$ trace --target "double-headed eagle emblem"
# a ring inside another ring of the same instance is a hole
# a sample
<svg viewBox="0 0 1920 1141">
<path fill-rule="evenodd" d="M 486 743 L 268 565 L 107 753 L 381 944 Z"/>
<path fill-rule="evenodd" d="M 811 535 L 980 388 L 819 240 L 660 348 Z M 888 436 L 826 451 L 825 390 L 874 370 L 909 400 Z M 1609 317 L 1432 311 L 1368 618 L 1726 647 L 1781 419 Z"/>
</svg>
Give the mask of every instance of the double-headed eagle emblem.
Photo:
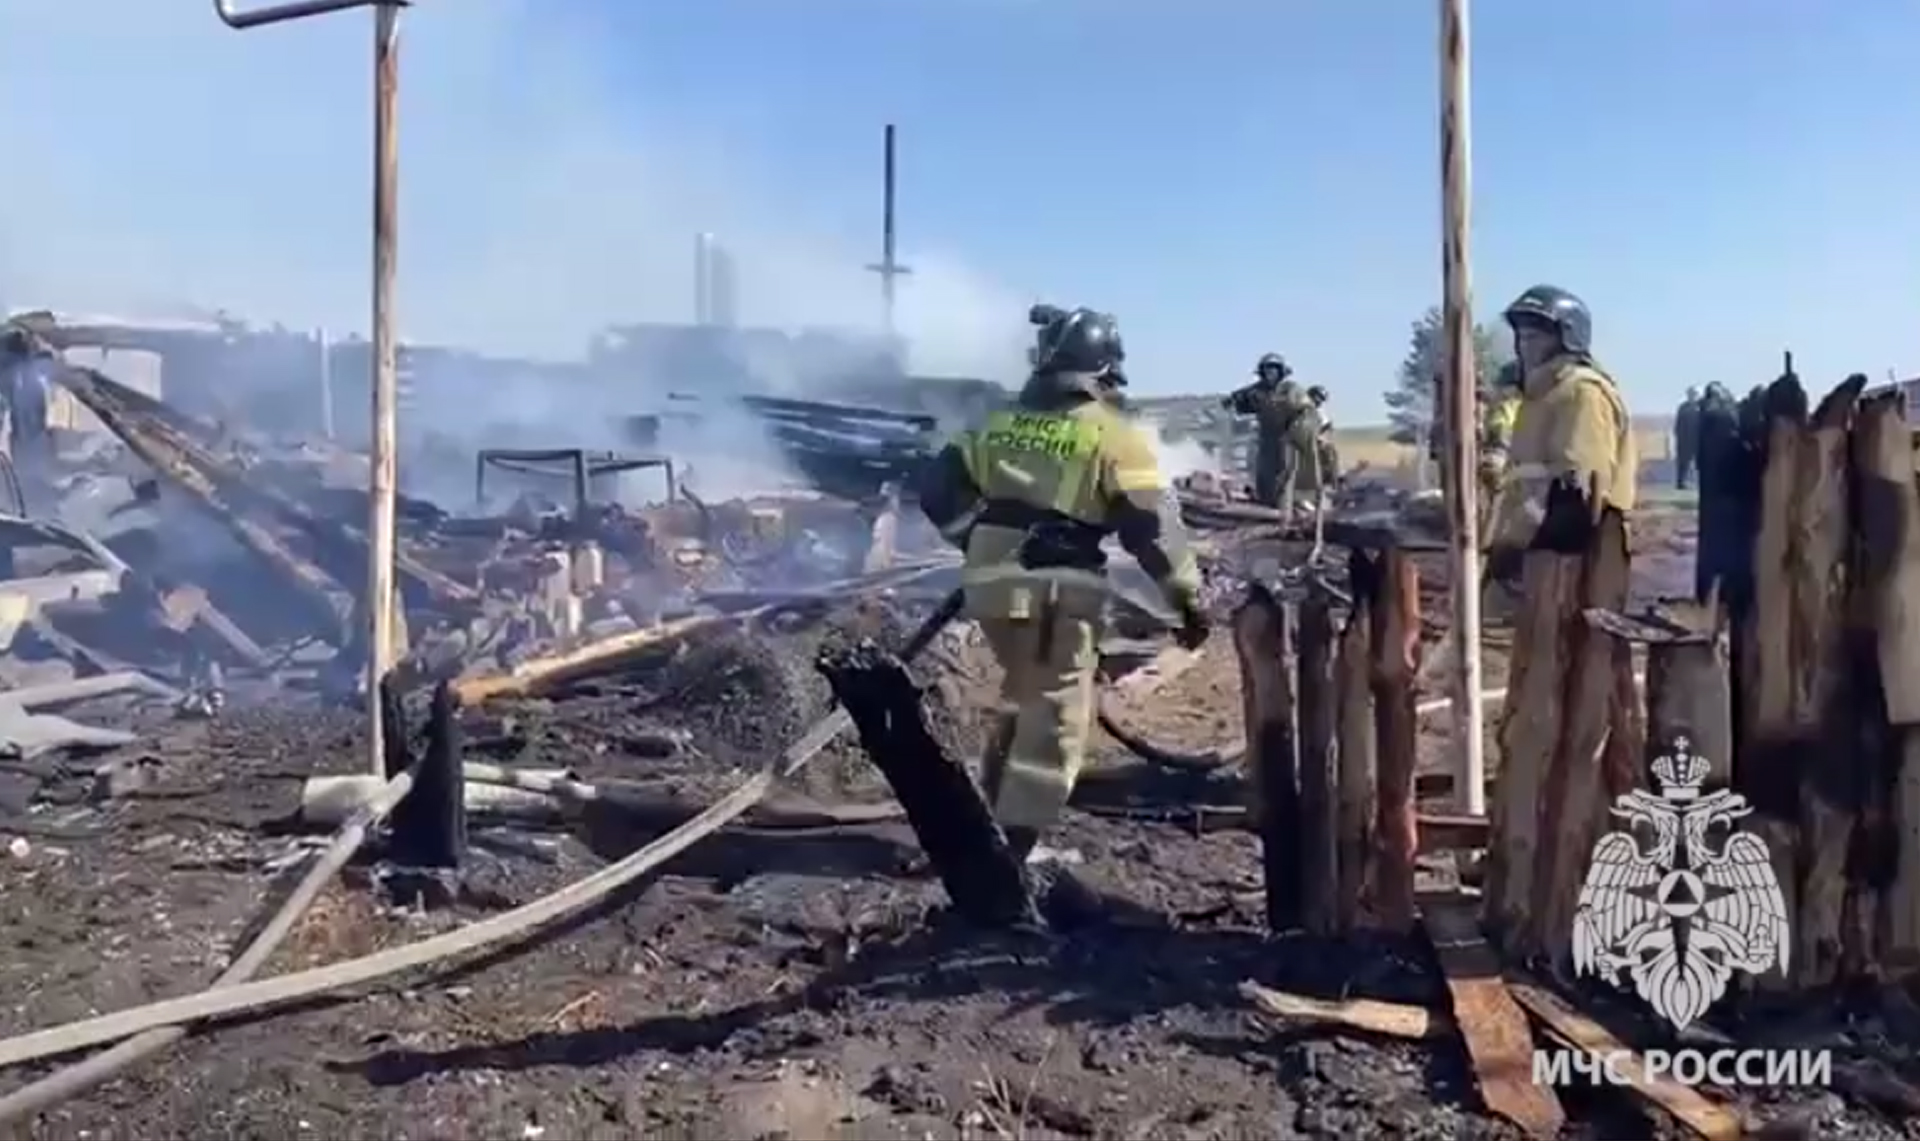
<svg viewBox="0 0 1920 1141">
<path fill-rule="evenodd" d="M 1575 974 L 1598 974 L 1620 987 L 1629 978 L 1636 992 L 1675 1027 L 1683 1030 L 1724 994 L 1734 971 L 1757 975 L 1777 966 L 1784 973 L 1788 965 L 1790 928 L 1784 898 L 1766 846 L 1757 836 L 1736 830 L 1734 822 L 1754 811 L 1742 795 L 1726 790 L 1702 792 L 1710 767 L 1707 759 L 1689 751 L 1689 739 L 1680 736 L 1670 754 L 1656 759 L 1652 767 L 1659 794 L 1637 789 L 1616 799 L 1611 814 L 1650 830 L 1651 840 L 1644 848 L 1633 831 L 1611 831 L 1596 841 L 1574 920 L 1572 955 Z M 1716 850 L 1708 834 L 1716 823 L 1730 830 Z"/>
</svg>

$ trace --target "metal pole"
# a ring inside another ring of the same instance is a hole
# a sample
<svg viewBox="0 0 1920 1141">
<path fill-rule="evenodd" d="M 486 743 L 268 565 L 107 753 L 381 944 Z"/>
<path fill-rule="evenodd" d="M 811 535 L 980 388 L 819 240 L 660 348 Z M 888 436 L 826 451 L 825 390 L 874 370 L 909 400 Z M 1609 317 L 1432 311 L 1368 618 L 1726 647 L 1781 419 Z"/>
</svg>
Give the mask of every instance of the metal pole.
<svg viewBox="0 0 1920 1141">
<path fill-rule="evenodd" d="M 897 334 L 895 306 L 897 294 L 896 279 L 912 272 L 897 260 L 896 225 L 896 126 L 888 123 L 884 128 L 883 175 L 883 213 L 882 258 L 880 262 L 866 267 L 881 276 L 884 326 L 890 342 Z"/>
<path fill-rule="evenodd" d="M 1470 219 L 1469 28 L 1467 0 L 1440 0 L 1440 128 L 1443 224 L 1443 330 L 1446 385 L 1444 483 L 1451 525 L 1455 647 L 1458 658 L 1453 706 L 1457 798 L 1464 813 L 1485 814 L 1484 714 L 1481 679 L 1481 567 L 1477 504 L 1478 408 L 1470 267 Z"/>
<path fill-rule="evenodd" d="M 370 770 L 384 773 L 384 738 L 379 694 L 395 658 L 395 641 L 393 572 L 396 522 L 397 380 L 397 349 L 394 313 L 398 227 L 397 204 L 398 176 L 397 104 L 400 7 L 385 3 L 376 9 L 374 50 L 375 104 L 374 134 L 375 182 L 373 201 L 372 406 L 373 433 L 370 464 L 370 555 L 366 606 L 371 620 L 366 694 L 369 723 Z"/>
<path fill-rule="evenodd" d="M 319 328 L 316 333 L 319 355 L 319 383 L 323 436 L 329 441 L 336 439 L 332 375 L 332 348 L 330 335 L 325 328 Z"/>
<path fill-rule="evenodd" d="M 883 183 L 883 267 L 883 300 L 885 328 L 890 337 L 896 330 L 895 311 L 896 291 L 894 273 L 897 265 L 896 256 L 896 128 L 894 124 L 886 124 L 884 134 Z"/>
</svg>

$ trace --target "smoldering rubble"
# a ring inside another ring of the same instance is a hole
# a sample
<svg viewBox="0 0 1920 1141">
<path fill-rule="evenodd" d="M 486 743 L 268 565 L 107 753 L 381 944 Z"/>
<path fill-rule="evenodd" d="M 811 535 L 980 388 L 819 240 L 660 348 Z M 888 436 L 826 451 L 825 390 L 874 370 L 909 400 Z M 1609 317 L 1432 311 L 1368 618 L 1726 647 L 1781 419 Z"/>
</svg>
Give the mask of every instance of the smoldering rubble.
<svg viewBox="0 0 1920 1141">
<path fill-rule="evenodd" d="M 92 729 L 40 712 L 47 707 L 112 692 L 168 716 L 208 716 L 233 703 L 354 704 L 367 685 L 368 465 L 365 456 L 316 438 L 288 438 L 188 414 L 90 368 L 63 367 L 56 383 L 100 425 L 100 431 L 56 433 L 55 447 L 30 463 L 7 460 L 0 542 L 0 735 L 15 751 L 123 742 L 122 730 Z M 773 399 L 747 408 L 782 449 L 791 470 L 768 473 L 765 491 L 719 500 L 701 498 L 691 473 L 732 460 L 643 447 L 623 453 L 566 446 L 483 449 L 458 459 L 473 470 L 474 500 L 458 504 L 399 497 L 394 571 L 398 646 L 393 676 L 403 689 L 455 680 L 477 692 L 528 692 L 619 669 L 689 626 L 755 607 L 803 605 L 809 596 L 860 589 L 894 575 L 946 573 L 953 559 L 913 511 L 901 512 L 900 482 L 932 427 L 930 419 L 850 406 Z M 658 417 L 638 417 L 642 444 L 658 434 Z M 697 419 L 698 402 L 685 402 L 678 415 Z"/>
</svg>

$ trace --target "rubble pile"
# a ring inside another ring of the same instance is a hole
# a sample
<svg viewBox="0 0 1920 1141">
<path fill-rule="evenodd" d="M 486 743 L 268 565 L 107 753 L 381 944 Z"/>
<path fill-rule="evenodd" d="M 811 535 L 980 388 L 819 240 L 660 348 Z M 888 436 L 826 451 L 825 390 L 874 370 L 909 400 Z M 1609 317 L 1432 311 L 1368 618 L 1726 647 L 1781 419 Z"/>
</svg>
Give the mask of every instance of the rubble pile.
<svg viewBox="0 0 1920 1141">
<path fill-rule="evenodd" d="M 60 435 L 47 458 L 21 465 L 18 512 L 0 514 L 0 682 L 13 688 L 122 676 L 191 710 L 212 711 L 234 695 L 350 700 L 365 687 L 366 459 L 320 441 L 278 439 L 187 415 L 89 368 L 64 368 L 57 382 L 107 430 Z M 709 504 L 676 484 L 672 459 L 563 451 L 481 454 L 476 492 L 494 466 L 495 495 L 463 512 L 404 495 L 399 502 L 395 569 L 403 686 L 504 673 L 567 653 L 595 662 L 595 647 L 688 619 L 748 608 L 775 594 L 840 582 L 892 563 L 898 544 L 929 538 L 897 524 L 897 495 L 864 504 L 819 494 L 776 494 Z M 644 467 L 665 467 L 665 499 L 648 507 L 596 501 L 589 493 L 604 475 Z M 564 507 L 550 495 L 554 478 L 572 474 L 575 493 Z M 522 485 L 513 499 L 497 493 L 508 482 Z"/>
</svg>

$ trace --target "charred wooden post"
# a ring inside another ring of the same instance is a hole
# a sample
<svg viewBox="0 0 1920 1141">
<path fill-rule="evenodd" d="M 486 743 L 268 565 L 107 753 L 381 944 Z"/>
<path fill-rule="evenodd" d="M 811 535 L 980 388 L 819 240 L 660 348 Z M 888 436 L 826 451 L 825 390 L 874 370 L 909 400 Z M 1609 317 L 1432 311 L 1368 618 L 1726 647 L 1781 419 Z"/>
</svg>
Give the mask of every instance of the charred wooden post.
<svg viewBox="0 0 1920 1141">
<path fill-rule="evenodd" d="M 1301 811 L 1293 686 L 1288 667 L 1290 617 L 1284 603 L 1257 582 L 1232 617 L 1232 635 L 1241 670 L 1246 731 L 1248 819 L 1261 837 L 1268 927 L 1276 933 L 1301 926 L 1304 885 L 1300 855 Z"/>
<path fill-rule="evenodd" d="M 1792 531 L 1798 485 L 1800 440 L 1807 422 L 1807 398 L 1796 377 L 1784 377 L 1765 392 L 1757 525 L 1753 551 L 1751 606 L 1740 617 L 1738 648 L 1738 746 L 1733 781 L 1756 811 L 1744 824 L 1768 846 L 1789 914 L 1798 917 L 1799 859 L 1796 828 L 1799 795 L 1792 697 L 1793 651 Z M 1784 989 L 1788 981 L 1771 972 L 1758 980 L 1762 989 Z"/>
<path fill-rule="evenodd" d="M 1643 762 L 1635 779 L 1643 786 L 1650 787 L 1652 761 L 1685 740 L 1688 751 L 1704 757 L 1709 764 L 1708 789 L 1725 788 L 1730 784 L 1733 728 L 1728 649 L 1724 622 L 1715 599 L 1711 598 L 1705 606 L 1677 621 L 1655 616 L 1632 617 L 1604 611 L 1589 611 L 1587 620 L 1597 628 L 1626 641 L 1647 646 L 1646 688 L 1647 724 Z"/>
<path fill-rule="evenodd" d="M 1612 800 L 1636 785 L 1640 758 L 1628 739 L 1637 720 L 1617 699 L 1623 689 L 1631 692 L 1631 646 L 1583 622 L 1572 622 L 1561 733 L 1545 783 L 1540 822 L 1545 860 L 1535 879 L 1530 919 L 1555 962 L 1563 962 L 1570 953 L 1575 911 L 1595 840 L 1608 824 Z M 1619 511 L 1597 510 L 1597 522 L 1587 534 L 1577 606 L 1580 612 L 1624 607 L 1628 594 L 1629 560 L 1624 520 Z M 1590 500 L 1567 506 L 1593 518 L 1597 508 Z"/>
<path fill-rule="evenodd" d="M 1520 591 L 1522 602 L 1515 621 L 1506 702 L 1500 718 L 1501 764 L 1491 808 L 1492 843 L 1488 855 L 1483 888 L 1484 918 L 1508 952 L 1527 958 L 1542 950 L 1528 915 L 1544 853 L 1540 808 L 1564 716 L 1564 676 L 1572 656 L 1568 614 L 1577 597 L 1582 573 L 1581 558 L 1550 551 L 1533 551 L 1524 556 Z"/>
<path fill-rule="evenodd" d="M 1405 552 L 1391 546 L 1375 555 L 1355 555 L 1350 563 L 1353 597 L 1366 600 L 1372 656 L 1369 675 L 1374 707 L 1376 794 L 1375 839 L 1371 872 L 1373 917 L 1384 930 L 1400 933 L 1411 932 L 1416 921 L 1414 897 L 1414 860 L 1418 847 L 1414 784 L 1417 755 L 1417 726 L 1413 685 L 1419 667 L 1421 630 L 1417 568 Z"/>
<path fill-rule="evenodd" d="M 467 820 L 461 732 L 457 717 L 458 705 L 445 682 L 433 691 L 425 747 L 416 768 L 413 788 L 394 810 L 391 825 L 395 858 L 401 863 L 416 867 L 456 868 L 461 864 L 467 845 Z M 390 718 L 384 739 L 389 779 L 398 773 L 394 763 L 406 757 L 408 745 L 403 719 L 397 716 L 396 686 L 382 685 L 382 714 Z"/>
<path fill-rule="evenodd" d="M 1594 835 L 1602 828 L 1611 799 L 1634 781 L 1635 747 L 1628 744 L 1640 720 L 1623 693 L 1631 689 L 1631 647 L 1584 620 L 1586 613 L 1617 611 L 1626 599 L 1628 564 L 1624 523 L 1618 512 L 1602 508 L 1594 492 L 1557 484 L 1548 494 L 1544 521 L 1522 561 L 1521 608 L 1515 631 L 1507 704 L 1502 717 L 1503 768 L 1496 792 L 1484 909 L 1509 952 L 1522 957 L 1564 954 Z"/>
<path fill-rule="evenodd" d="M 1859 568 L 1856 581 L 1867 627 L 1872 631 L 1872 656 L 1888 732 L 1882 774 L 1869 787 L 1884 797 L 1883 847 L 1892 851 L 1877 918 L 1886 939 L 1878 957 L 1885 970 L 1900 972 L 1920 969 L 1920 489 L 1915 488 L 1912 437 L 1903 416 L 1904 395 L 1894 392 L 1864 402 L 1859 411 L 1854 443 Z"/>
<path fill-rule="evenodd" d="M 1792 960 L 1796 984 L 1822 986 L 1836 981 L 1841 965 L 1847 863 L 1860 796 L 1861 767 L 1847 704 L 1847 578 L 1853 526 L 1848 437 L 1866 377 L 1856 375 L 1824 397 L 1798 441 L 1789 562 L 1793 636 L 1790 714 L 1798 746 L 1800 867 L 1802 875 Z"/>
<path fill-rule="evenodd" d="M 889 783 L 960 916 L 980 926 L 1003 927 L 1035 922 L 1037 913 L 1021 868 L 974 781 L 958 761 L 948 755 L 927 729 L 919 688 L 900 659 L 867 638 L 823 652 L 817 666 L 853 723 L 865 751 Z"/>
<path fill-rule="evenodd" d="M 1337 839 L 1338 868 L 1337 927 L 1343 934 L 1357 928 L 1362 916 L 1362 902 L 1369 890 L 1368 874 L 1374 845 L 1377 810 L 1377 767 L 1376 714 L 1372 683 L 1372 602 L 1363 595 L 1356 595 L 1339 642 L 1336 672 L 1338 778 Z"/>
<path fill-rule="evenodd" d="M 1303 886 L 1302 921 L 1308 931 L 1322 935 L 1338 931 L 1340 914 L 1338 696 L 1334 659 L 1336 633 L 1331 601 L 1317 590 L 1300 605 L 1297 650 L 1300 796 L 1301 825 L 1298 843 L 1300 875 Z"/>
</svg>

